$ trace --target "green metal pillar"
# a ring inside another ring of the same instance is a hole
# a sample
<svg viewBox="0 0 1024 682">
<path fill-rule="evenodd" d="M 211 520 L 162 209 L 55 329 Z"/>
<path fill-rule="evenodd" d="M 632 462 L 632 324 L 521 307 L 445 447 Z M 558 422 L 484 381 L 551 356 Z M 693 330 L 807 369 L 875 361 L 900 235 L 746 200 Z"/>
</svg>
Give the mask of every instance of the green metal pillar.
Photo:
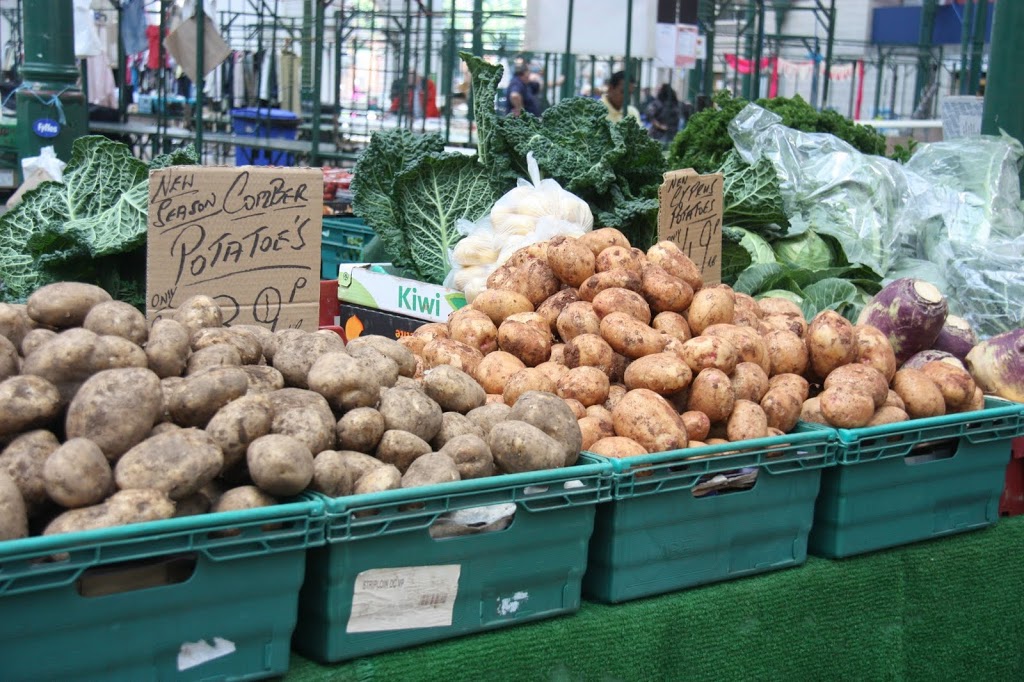
<svg viewBox="0 0 1024 682">
<path fill-rule="evenodd" d="M 765 35 L 765 5 L 764 0 L 756 0 L 757 10 L 757 34 L 754 47 L 752 71 L 753 75 L 751 89 L 750 93 L 748 97 L 751 101 L 755 101 L 760 97 L 761 65 L 762 60 Z"/>
<path fill-rule="evenodd" d="M 919 49 L 917 70 L 914 89 L 914 109 L 916 110 L 920 104 L 923 93 L 928 88 L 931 81 L 931 69 L 932 65 L 931 56 L 932 37 L 937 9 L 937 0 L 924 0 L 919 34 L 918 51 Z"/>
<path fill-rule="evenodd" d="M 976 7 L 971 50 L 971 56 L 969 94 L 973 95 L 978 93 L 980 86 L 980 80 L 987 23 L 988 0 L 979 0 Z"/>
<path fill-rule="evenodd" d="M 1002 130 L 1018 140 L 1024 140 L 1024 93 L 1019 86 L 1020 67 L 1024 62 L 1024 42 L 1020 37 L 1024 24 L 1024 2 L 996 2 L 992 26 L 989 68 L 985 93 L 982 133 L 996 135 Z"/>
<path fill-rule="evenodd" d="M 830 70 L 832 65 L 835 30 L 836 8 L 836 0 L 831 0 L 828 12 L 826 52 L 825 58 L 824 79 L 822 88 L 821 109 L 828 107 L 828 99 L 830 84 Z"/>
<path fill-rule="evenodd" d="M 324 7 L 325 3 L 321 0 L 315 0 L 314 23 L 313 78 L 312 127 L 310 166 L 315 167 L 320 166 L 320 152 L 322 108 L 322 99 L 321 94 L 322 90 L 323 52 L 325 13 Z"/>
<path fill-rule="evenodd" d="M 79 74 L 74 52 L 73 0 L 35 0 L 24 5 L 23 12 L 25 59 L 22 69 L 23 87 L 16 94 L 17 125 L 16 136 L 19 158 L 37 156 L 41 148 L 52 145 L 60 159 L 69 160 L 74 138 L 88 134 L 88 112 L 84 94 L 77 85 Z"/>
<path fill-rule="evenodd" d="M 959 91 L 960 95 L 966 95 L 968 92 L 969 80 L 969 62 L 971 27 L 971 19 L 973 16 L 973 0 L 965 0 L 962 11 L 961 51 L 959 81 Z"/>
<path fill-rule="evenodd" d="M 715 24 L 717 17 L 717 13 L 714 0 L 700 0 L 698 11 L 699 22 L 705 27 L 705 50 L 706 58 L 703 65 L 703 81 L 700 94 L 709 96 L 713 93 L 714 85 L 714 61 Z"/>
<path fill-rule="evenodd" d="M 625 47 L 624 68 L 625 74 L 624 89 L 623 112 L 628 112 L 628 105 L 631 101 L 632 89 L 632 66 L 631 61 L 633 0 L 627 0 L 627 7 Z"/>
<path fill-rule="evenodd" d="M 560 97 L 562 99 L 566 99 L 572 96 L 575 90 L 575 83 L 574 62 L 571 49 L 574 8 L 574 0 L 569 0 L 568 5 L 567 20 L 566 43 L 565 50 L 562 61 L 562 74 L 563 80 Z M 548 73 L 545 68 L 544 78 L 548 78 Z M 546 81 L 543 86 L 547 87 Z"/>
<path fill-rule="evenodd" d="M 743 50 L 742 57 L 751 62 L 753 59 L 755 38 L 753 32 L 756 13 L 754 4 L 751 0 L 747 0 L 747 4 L 745 8 L 743 35 Z M 752 80 L 751 73 L 742 74 L 738 95 L 750 99 L 754 99 L 751 95 L 752 90 L 751 86 Z M 737 43 L 739 43 L 740 37 L 738 32 L 737 37 Z"/>
</svg>

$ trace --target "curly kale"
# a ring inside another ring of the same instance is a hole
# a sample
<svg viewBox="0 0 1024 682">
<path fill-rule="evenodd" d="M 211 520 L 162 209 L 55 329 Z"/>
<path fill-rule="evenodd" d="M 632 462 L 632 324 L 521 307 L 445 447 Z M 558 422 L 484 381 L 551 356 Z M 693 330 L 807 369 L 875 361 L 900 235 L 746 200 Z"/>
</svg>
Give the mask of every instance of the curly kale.
<svg viewBox="0 0 1024 682">
<path fill-rule="evenodd" d="M 734 97 L 725 90 L 714 95 L 715 106 L 693 115 L 683 130 L 675 137 L 670 146 L 669 164 L 671 168 L 691 168 L 702 173 L 712 172 L 725 161 L 726 155 L 734 148 L 727 126 L 748 103 L 746 99 Z M 834 111 L 818 111 L 798 95 L 791 98 L 758 99 L 756 104 L 782 117 L 782 125 L 801 131 L 828 133 L 842 139 L 863 153 L 882 156 L 886 150 L 885 137 L 868 126 L 859 125 Z"/>
</svg>

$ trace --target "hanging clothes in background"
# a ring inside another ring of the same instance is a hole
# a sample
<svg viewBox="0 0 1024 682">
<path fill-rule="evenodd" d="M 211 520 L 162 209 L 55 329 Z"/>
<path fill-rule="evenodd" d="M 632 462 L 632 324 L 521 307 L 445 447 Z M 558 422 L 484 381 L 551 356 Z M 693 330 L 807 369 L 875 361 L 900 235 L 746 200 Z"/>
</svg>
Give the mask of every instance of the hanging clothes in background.
<svg viewBox="0 0 1024 682">
<path fill-rule="evenodd" d="M 259 68 L 260 74 L 259 99 L 270 103 L 278 100 L 278 88 L 279 80 L 277 72 L 279 61 L 274 53 L 268 50 L 264 52 Z"/>
<path fill-rule="evenodd" d="M 137 54 L 146 51 L 149 45 L 147 37 L 147 23 L 144 6 L 144 0 L 127 0 L 122 6 L 120 32 L 125 48 L 125 53 L 129 55 Z"/>
<path fill-rule="evenodd" d="M 86 58 L 87 83 L 89 104 L 112 108 L 117 108 L 116 84 L 108 58 L 104 55 L 94 55 Z"/>
<path fill-rule="evenodd" d="M 257 57 L 254 53 L 245 52 L 242 62 L 242 91 L 239 100 L 248 103 L 257 98 L 257 80 L 256 76 L 258 65 Z"/>
<path fill-rule="evenodd" d="M 148 47 L 147 68 L 151 70 L 156 70 L 161 67 L 160 60 L 160 27 L 157 25 L 150 25 L 146 27 L 145 31 L 148 42 Z M 165 67 L 169 64 L 165 62 Z"/>
<path fill-rule="evenodd" d="M 74 0 L 73 11 L 75 57 L 85 58 L 104 54 L 103 45 L 97 31 L 95 19 L 90 0 Z"/>
<path fill-rule="evenodd" d="M 302 112 L 301 101 L 301 58 L 288 46 L 282 53 L 280 59 L 280 107 L 301 116 Z"/>
</svg>

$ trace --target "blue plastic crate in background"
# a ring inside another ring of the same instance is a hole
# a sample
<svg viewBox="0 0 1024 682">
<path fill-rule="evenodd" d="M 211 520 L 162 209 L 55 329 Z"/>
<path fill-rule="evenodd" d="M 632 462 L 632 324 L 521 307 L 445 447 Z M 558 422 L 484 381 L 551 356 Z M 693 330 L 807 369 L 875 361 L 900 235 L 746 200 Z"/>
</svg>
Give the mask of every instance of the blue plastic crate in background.
<svg viewBox="0 0 1024 682">
<path fill-rule="evenodd" d="M 260 509 L 199 515 L 97 530 L 0 542 L 0 612 L 6 616 L 0 620 L 0 677 L 6 682 L 21 680 L 234 680 L 281 676 L 287 671 L 299 591 L 304 578 L 306 548 L 324 543 L 325 518 L 321 502 L 309 499 Z"/>
<path fill-rule="evenodd" d="M 337 279 L 340 265 L 346 263 L 362 263 L 362 251 L 377 234 L 364 223 L 362 219 L 355 217 L 324 217 L 322 228 L 321 255 L 321 279 Z"/>
<path fill-rule="evenodd" d="M 840 558 L 988 526 L 999 520 L 998 508 L 1011 448 L 1011 441 L 1024 433 L 1024 405 L 987 397 L 984 410 L 855 429 L 837 429 L 837 465 L 824 473 L 809 548 L 814 555 Z M 817 425 L 802 425 L 804 429 L 817 429 Z"/>
<path fill-rule="evenodd" d="M 271 108 L 240 108 L 231 111 L 233 134 L 244 137 L 296 140 L 300 118 L 291 111 Z M 285 151 L 259 149 L 254 147 L 236 146 L 236 165 L 254 165 L 287 166 L 294 165 L 294 154 Z"/>
<path fill-rule="evenodd" d="M 598 506 L 583 594 L 598 601 L 615 603 L 801 564 L 806 560 L 808 538 L 822 469 L 834 463 L 834 433 L 821 432 L 794 434 L 613 460 L 613 500 Z M 696 495 L 694 489 L 714 476 L 749 468 L 757 469 L 756 481 L 751 489 Z"/>
</svg>

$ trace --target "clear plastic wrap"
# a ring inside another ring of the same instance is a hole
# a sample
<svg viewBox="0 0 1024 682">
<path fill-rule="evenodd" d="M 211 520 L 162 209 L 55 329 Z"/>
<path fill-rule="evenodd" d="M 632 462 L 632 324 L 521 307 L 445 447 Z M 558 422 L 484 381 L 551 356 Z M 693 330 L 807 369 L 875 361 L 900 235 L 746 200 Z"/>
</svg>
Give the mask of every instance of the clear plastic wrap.
<svg viewBox="0 0 1024 682">
<path fill-rule="evenodd" d="M 843 141 L 828 134 L 799 132 L 781 125 L 781 117 L 750 104 L 731 123 L 728 129 L 742 158 L 750 164 L 763 156 L 773 164 L 780 182 L 784 205 L 795 231 L 808 228 L 838 238 L 850 262 L 864 264 L 888 280 L 911 275 L 931 281 L 948 296 L 951 311 L 965 317 L 983 339 L 1024 325 L 1024 223 L 1019 184 L 1024 148 L 1010 136 L 970 136 L 921 146 L 905 166 L 881 157 L 861 154 Z"/>
<path fill-rule="evenodd" d="M 866 265 L 883 277 L 896 254 L 906 222 L 902 212 L 912 196 L 912 186 L 899 164 L 886 158 L 862 154 L 842 140 L 830 134 L 801 132 L 782 125 L 780 116 L 752 104 L 744 108 L 729 125 L 729 132 L 743 160 L 751 164 L 763 157 L 772 162 L 778 176 L 785 209 L 794 225 L 809 227 L 819 233 L 833 236 L 841 243 L 850 262 Z"/>
</svg>

